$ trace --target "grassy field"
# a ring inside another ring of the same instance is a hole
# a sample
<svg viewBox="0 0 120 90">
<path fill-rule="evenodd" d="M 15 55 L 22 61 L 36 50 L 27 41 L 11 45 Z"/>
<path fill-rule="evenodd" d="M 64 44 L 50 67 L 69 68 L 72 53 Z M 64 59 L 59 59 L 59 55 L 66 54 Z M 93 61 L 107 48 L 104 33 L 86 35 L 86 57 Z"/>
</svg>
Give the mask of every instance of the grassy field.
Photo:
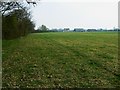
<svg viewBox="0 0 120 90">
<path fill-rule="evenodd" d="M 117 69 L 119 65 L 118 64 L 118 33 L 112 32 L 82 32 L 84 33 L 76 32 L 66 32 L 62 33 L 36 33 L 28 35 L 28 36 L 13 40 L 3 40 L 3 54 L 2 52 L 3 58 L 2 62 L 3 70 L 3 78 L 2 76 L 3 83 L 3 87 L 21 87 L 27 88 L 27 87 L 31 88 L 33 87 L 48 88 L 71 87 L 86 88 L 90 87 L 95 88 L 103 88 L 120 87 L 119 85 L 120 81 L 120 77 Z"/>
</svg>

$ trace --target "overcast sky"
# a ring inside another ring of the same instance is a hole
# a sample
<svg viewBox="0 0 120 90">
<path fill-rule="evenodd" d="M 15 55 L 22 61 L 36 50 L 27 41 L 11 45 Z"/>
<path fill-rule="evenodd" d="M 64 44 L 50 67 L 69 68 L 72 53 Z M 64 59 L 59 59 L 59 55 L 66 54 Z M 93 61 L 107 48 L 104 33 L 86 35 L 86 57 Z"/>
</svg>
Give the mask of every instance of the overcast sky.
<svg viewBox="0 0 120 90">
<path fill-rule="evenodd" d="M 118 2 L 115 0 L 106 0 L 106 3 L 105 1 L 98 0 L 98 2 L 97 2 L 94 0 L 92 0 L 88 2 L 87 0 L 83 1 L 77 0 L 58 0 L 44 0 L 39 2 L 36 7 L 32 7 L 32 18 L 34 21 L 36 25 L 36 28 L 42 25 L 43 24 L 47 26 L 47 27 L 51 29 L 52 28 L 71 28 L 69 29 L 78 28 L 86 28 L 84 29 L 91 28 L 110 28 L 117 27 L 118 25 Z"/>
</svg>

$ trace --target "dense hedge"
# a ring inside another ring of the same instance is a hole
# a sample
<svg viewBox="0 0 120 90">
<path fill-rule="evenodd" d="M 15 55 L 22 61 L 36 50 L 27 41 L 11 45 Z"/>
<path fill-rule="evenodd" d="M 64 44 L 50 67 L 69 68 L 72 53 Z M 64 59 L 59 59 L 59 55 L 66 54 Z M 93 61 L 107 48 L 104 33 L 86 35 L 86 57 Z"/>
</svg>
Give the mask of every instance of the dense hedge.
<svg viewBox="0 0 120 90">
<path fill-rule="evenodd" d="M 27 35 L 29 33 L 33 31 L 34 30 L 34 26 L 33 22 L 32 22 L 30 17 L 30 13 L 26 12 L 28 11 L 24 9 L 18 9 L 16 10 L 15 10 L 11 12 L 10 13 L 3 16 L 2 17 L 2 38 L 5 39 L 12 39 Z"/>
</svg>

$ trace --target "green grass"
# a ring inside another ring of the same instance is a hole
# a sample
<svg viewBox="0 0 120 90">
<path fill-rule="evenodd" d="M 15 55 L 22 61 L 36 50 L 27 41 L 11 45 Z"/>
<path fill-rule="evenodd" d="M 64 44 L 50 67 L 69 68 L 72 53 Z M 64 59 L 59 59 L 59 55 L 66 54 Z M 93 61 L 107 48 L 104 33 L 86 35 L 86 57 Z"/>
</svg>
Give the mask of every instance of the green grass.
<svg viewBox="0 0 120 90">
<path fill-rule="evenodd" d="M 63 32 L 59 33 L 35 33 L 19 39 L 11 40 L 3 40 L 3 59 L 2 57 L 3 75 L 2 79 L 3 81 L 3 87 L 21 87 L 28 88 L 26 87 L 32 88 L 32 87 L 36 88 L 40 87 L 41 88 L 49 88 L 70 87 L 75 88 L 73 87 L 92 88 L 103 88 L 120 87 L 119 85 L 120 81 L 120 77 L 117 69 L 119 65 L 118 64 L 118 33 L 112 32 L 85 32 L 81 33 L 77 32 L 67 32 L 61 33 Z"/>
</svg>

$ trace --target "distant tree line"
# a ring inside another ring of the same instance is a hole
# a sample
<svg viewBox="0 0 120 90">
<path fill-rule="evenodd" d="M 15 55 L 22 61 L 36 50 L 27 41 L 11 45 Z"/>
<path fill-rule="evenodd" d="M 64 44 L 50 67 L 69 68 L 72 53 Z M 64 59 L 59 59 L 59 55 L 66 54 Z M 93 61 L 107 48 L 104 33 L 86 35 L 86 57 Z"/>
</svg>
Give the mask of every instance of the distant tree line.
<svg viewBox="0 0 120 90">
<path fill-rule="evenodd" d="M 49 28 L 48 28 L 44 25 L 40 25 L 42 26 L 38 27 L 38 29 L 33 31 L 33 33 L 41 33 L 46 32 L 50 32 Z"/>
<path fill-rule="evenodd" d="M 76 28 L 72 30 L 71 30 L 67 28 L 61 29 L 62 28 L 58 29 L 50 29 L 46 28 L 46 27 L 47 26 L 43 25 L 36 30 L 33 32 L 36 33 L 49 32 L 120 32 L 120 29 L 119 28 L 109 29 L 86 29 L 80 28 Z M 45 27 L 45 28 L 42 29 L 42 27 Z"/>
<path fill-rule="evenodd" d="M 31 33 L 34 29 L 35 25 L 34 24 L 31 20 L 31 15 L 29 11 L 28 13 L 28 8 L 23 6 L 22 4 L 17 2 L 18 3 L 14 2 L 0 2 L 0 11 L 2 14 L 2 38 L 5 39 L 12 39 L 27 35 L 27 34 Z"/>
</svg>

